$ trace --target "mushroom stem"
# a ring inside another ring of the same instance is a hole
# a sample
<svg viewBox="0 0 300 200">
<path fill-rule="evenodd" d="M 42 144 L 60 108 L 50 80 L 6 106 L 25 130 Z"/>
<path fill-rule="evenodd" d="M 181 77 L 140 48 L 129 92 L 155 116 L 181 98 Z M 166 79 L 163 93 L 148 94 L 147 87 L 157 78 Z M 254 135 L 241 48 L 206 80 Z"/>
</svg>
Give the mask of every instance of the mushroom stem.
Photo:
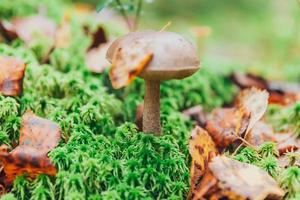
<svg viewBox="0 0 300 200">
<path fill-rule="evenodd" d="M 149 80 L 145 80 L 145 94 L 144 101 L 143 122 L 143 131 L 147 133 L 153 133 L 157 135 L 160 135 L 161 131 L 160 118 L 160 82 L 158 81 Z"/>
</svg>

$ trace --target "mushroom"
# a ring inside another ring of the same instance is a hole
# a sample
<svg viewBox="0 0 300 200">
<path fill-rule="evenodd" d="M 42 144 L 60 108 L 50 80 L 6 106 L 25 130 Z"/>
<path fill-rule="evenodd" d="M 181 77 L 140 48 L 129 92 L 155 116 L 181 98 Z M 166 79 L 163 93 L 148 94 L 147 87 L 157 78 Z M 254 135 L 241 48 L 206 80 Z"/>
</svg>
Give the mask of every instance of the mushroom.
<svg viewBox="0 0 300 200">
<path fill-rule="evenodd" d="M 141 44 L 144 52 L 152 53 L 152 59 L 138 75 L 145 80 L 145 91 L 143 117 L 143 131 L 147 133 L 153 133 L 159 135 L 161 131 L 160 118 L 160 82 L 163 81 L 173 79 L 182 79 L 191 75 L 199 69 L 199 61 L 195 46 L 180 35 L 172 32 L 157 31 L 147 30 L 149 31 L 133 32 L 119 38 L 112 43 L 107 52 L 107 59 L 113 64 L 114 60 L 113 58 L 118 57 L 119 52 L 132 48 L 136 48 L 136 44 Z"/>
</svg>

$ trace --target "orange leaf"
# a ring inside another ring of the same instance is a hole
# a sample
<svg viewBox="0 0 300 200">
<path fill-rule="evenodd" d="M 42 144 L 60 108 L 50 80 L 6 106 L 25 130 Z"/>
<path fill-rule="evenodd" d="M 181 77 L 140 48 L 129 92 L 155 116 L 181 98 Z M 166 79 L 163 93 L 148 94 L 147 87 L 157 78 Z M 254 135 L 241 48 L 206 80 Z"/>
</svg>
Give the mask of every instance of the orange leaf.
<svg viewBox="0 0 300 200">
<path fill-rule="evenodd" d="M 207 165 L 211 158 L 218 154 L 218 151 L 215 144 L 209 134 L 205 130 L 198 126 L 196 126 L 194 130 L 192 132 L 191 136 L 189 140 L 189 151 L 192 158 L 191 171 L 190 169 L 191 179 L 191 186 L 189 194 L 190 198 L 193 196 L 195 196 L 194 192 L 195 192 L 199 181 L 202 177 L 207 169 Z"/>
<path fill-rule="evenodd" d="M 56 169 L 51 162 L 47 155 L 48 152 L 53 149 L 57 146 L 60 140 L 61 133 L 59 128 L 56 124 L 49 120 L 44 119 L 36 116 L 31 111 L 26 112 L 22 118 L 22 124 L 20 132 L 20 136 L 19 145 L 13 150 L 9 153 L 1 152 L 0 154 L 0 158 L 3 164 L 5 174 L 7 183 L 12 183 L 16 176 L 23 174 L 27 174 L 29 177 L 33 178 L 42 173 L 54 176 L 56 173 Z"/>
<path fill-rule="evenodd" d="M 142 41 L 137 41 L 125 49 L 121 48 L 117 49 L 113 56 L 112 63 L 112 67 L 110 73 L 110 77 L 112 84 L 112 86 L 116 89 L 123 87 L 129 84 L 133 81 L 135 77 L 139 75 L 142 71 L 152 59 L 153 53 L 147 51 L 146 45 L 148 44 Z"/>
<path fill-rule="evenodd" d="M 0 91 L 3 95 L 12 96 L 17 96 L 21 94 L 22 92 L 23 79 L 26 67 L 24 62 L 19 59 L 11 57 L 0 57 Z"/>
</svg>

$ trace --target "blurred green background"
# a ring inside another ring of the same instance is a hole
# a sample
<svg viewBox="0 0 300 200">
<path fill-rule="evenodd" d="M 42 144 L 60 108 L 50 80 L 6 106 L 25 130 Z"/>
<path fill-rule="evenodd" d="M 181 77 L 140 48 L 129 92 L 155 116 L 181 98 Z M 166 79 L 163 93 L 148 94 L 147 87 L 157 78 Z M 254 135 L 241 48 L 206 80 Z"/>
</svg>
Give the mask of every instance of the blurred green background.
<svg viewBox="0 0 300 200">
<path fill-rule="evenodd" d="M 198 46 L 203 65 L 216 68 L 223 71 L 234 70 L 244 70 L 260 74 L 268 78 L 281 80 L 284 79 L 295 81 L 300 81 L 300 0 L 229 0 L 145 0 L 140 22 L 140 29 L 155 29 L 159 30 L 170 21 L 172 24 L 166 28 L 167 30 L 179 32 L 194 41 Z M 192 30 L 196 27 L 204 27 L 210 27 L 211 33 L 208 37 L 197 38 Z M 90 0 L 96 5 L 100 1 Z"/>
<path fill-rule="evenodd" d="M 200 39 L 193 38 L 200 45 L 202 59 L 204 63 L 217 63 L 211 66 L 231 65 L 234 67 L 240 68 L 259 73 L 274 79 L 281 79 L 286 78 L 290 80 L 300 80 L 300 22 L 300 3 L 296 0 L 290 0 L 286 1 L 280 0 L 220 0 L 154 0 L 151 4 L 146 4 L 142 18 L 142 28 L 154 28 L 159 29 L 170 20 L 173 24 L 167 29 L 182 33 L 188 36 L 193 36 L 192 28 L 198 26 L 209 26 L 212 31 L 209 37 Z"/>
<path fill-rule="evenodd" d="M 203 67 L 215 68 L 219 71 L 238 70 L 245 70 L 260 74 L 272 79 L 285 79 L 293 81 L 300 81 L 300 0 L 143 0 L 143 7 L 139 29 L 154 29 L 159 30 L 169 22 L 173 22 L 166 30 L 175 31 L 184 35 L 197 44 Z M 62 7 L 57 5 L 65 2 L 74 2 L 87 3 L 96 7 L 98 5 L 108 0 L 25 0 L 7 0 L 0 0 L 0 16 L 12 16 L 17 13 L 22 14 L 29 12 L 30 8 L 36 7 L 37 2 L 45 2 L 54 9 L 49 9 L 50 15 L 60 19 L 56 15 L 55 10 Z M 197 36 L 193 30 L 200 27 L 205 30 L 209 30 L 210 34 L 202 37 Z M 119 0 L 124 3 L 137 3 L 139 0 Z M 100 15 L 91 19 L 92 22 L 99 21 Z M 110 31 L 109 36 L 114 35 L 114 31 Z M 3 12 L 12 10 L 16 13 Z M 109 25 L 110 18 L 106 19 Z M 118 28 L 118 24 L 113 26 Z M 14 5 L 20 5 L 18 8 Z M 9 9 L 6 7 L 14 7 Z"/>
</svg>

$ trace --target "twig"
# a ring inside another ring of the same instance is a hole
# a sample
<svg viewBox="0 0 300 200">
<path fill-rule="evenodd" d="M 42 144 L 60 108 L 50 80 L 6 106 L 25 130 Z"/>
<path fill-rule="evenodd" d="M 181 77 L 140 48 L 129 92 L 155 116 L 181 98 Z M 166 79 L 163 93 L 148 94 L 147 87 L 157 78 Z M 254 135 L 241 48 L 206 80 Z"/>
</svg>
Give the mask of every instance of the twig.
<svg viewBox="0 0 300 200">
<path fill-rule="evenodd" d="M 232 155 L 235 156 L 241 147 L 245 144 L 248 146 L 249 146 L 254 149 L 257 150 L 257 148 L 253 145 L 251 144 L 243 138 L 239 136 L 236 134 L 234 134 L 237 138 L 241 140 L 242 142 L 236 149 Z"/>
<path fill-rule="evenodd" d="M 130 21 L 128 17 L 121 1 L 122 0 L 116 0 L 116 2 L 119 6 L 120 7 L 120 11 L 127 24 L 129 31 L 132 31 L 132 27 Z"/>
<path fill-rule="evenodd" d="M 134 26 L 134 30 L 137 30 L 139 23 L 139 21 L 140 17 L 143 4 L 143 0 L 138 0 L 137 8 L 136 13 Z"/>
<path fill-rule="evenodd" d="M 170 20 L 166 25 L 164 25 L 160 31 L 161 32 L 168 28 L 172 23 Z"/>
</svg>

